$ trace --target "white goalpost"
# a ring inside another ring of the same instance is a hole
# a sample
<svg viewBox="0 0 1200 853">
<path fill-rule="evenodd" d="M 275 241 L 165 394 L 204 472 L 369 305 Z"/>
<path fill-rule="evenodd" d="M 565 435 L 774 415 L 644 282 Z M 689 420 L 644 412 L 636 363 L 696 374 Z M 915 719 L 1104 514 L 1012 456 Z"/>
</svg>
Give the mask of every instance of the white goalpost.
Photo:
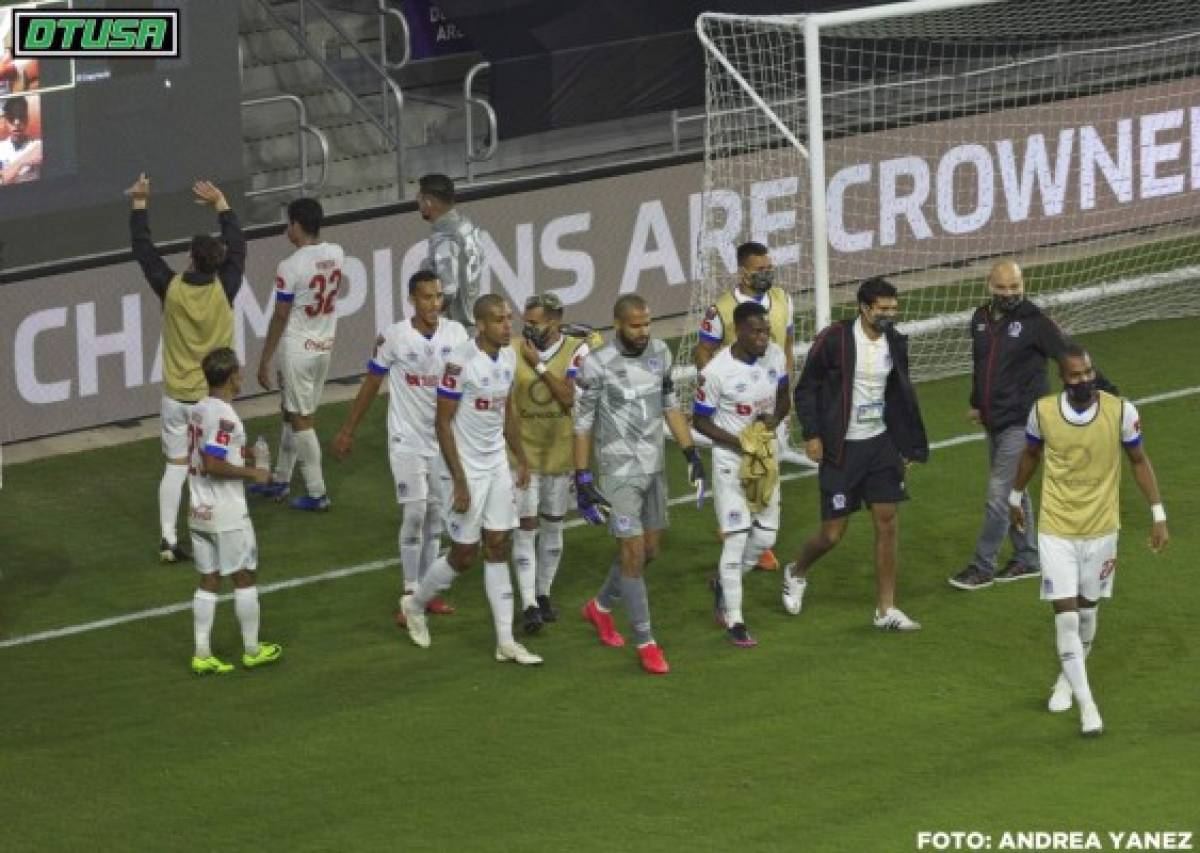
<svg viewBox="0 0 1200 853">
<path fill-rule="evenodd" d="M 1059 4 L 1036 0 L 916 0 L 909 2 L 819 14 L 756 16 L 704 13 L 695 24 L 706 58 L 705 222 L 697 249 L 704 276 L 692 295 L 688 330 L 678 359 L 685 384 L 700 315 L 735 279 L 734 245 L 751 238 L 770 246 L 781 283 L 793 294 L 798 352 L 829 321 L 853 314 L 855 289 L 865 277 L 885 275 L 901 289 L 902 331 L 910 335 L 913 377 L 923 379 L 962 373 L 971 367 L 967 323 L 973 309 L 986 300 L 986 272 L 998 259 L 1016 259 L 1026 271 L 1027 293 L 1072 334 L 1200 313 L 1200 5 L 1188 0 L 1084 0 Z"/>
</svg>

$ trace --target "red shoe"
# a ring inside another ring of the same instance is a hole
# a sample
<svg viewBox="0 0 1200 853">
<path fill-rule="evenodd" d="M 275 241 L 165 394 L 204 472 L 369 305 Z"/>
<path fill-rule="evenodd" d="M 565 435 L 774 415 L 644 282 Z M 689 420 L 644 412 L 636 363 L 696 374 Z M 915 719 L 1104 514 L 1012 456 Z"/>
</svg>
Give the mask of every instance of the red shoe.
<svg viewBox="0 0 1200 853">
<path fill-rule="evenodd" d="M 594 598 L 586 603 L 582 611 L 583 618 L 593 624 L 597 631 L 601 644 L 612 647 L 621 647 L 625 645 L 625 641 L 621 634 L 616 630 L 611 613 L 602 611 L 598 607 Z"/>
<path fill-rule="evenodd" d="M 766 550 L 761 555 L 755 567 L 755 570 L 769 572 L 779 571 L 780 565 L 772 550 Z"/>
<path fill-rule="evenodd" d="M 669 674 L 670 668 L 661 649 L 657 643 L 652 642 L 637 648 L 643 670 L 651 674 Z"/>
<path fill-rule="evenodd" d="M 447 602 L 442 597 L 438 596 L 430 600 L 426 607 L 426 612 L 438 615 L 449 615 L 456 612 L 456 608 Z"/>
</svg>

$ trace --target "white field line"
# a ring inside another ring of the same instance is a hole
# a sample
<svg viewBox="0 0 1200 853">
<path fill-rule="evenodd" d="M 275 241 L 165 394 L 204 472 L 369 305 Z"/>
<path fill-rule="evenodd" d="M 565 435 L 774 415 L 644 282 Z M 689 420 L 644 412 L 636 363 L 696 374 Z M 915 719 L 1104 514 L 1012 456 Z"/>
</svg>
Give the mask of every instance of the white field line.
<svg viewBox="0 0 1200 853">
<path fill-rule="evenodd" d="M 0 649 L 15 647 L 53 640 L 121 625 L 184 612 L 191 609 L 193 603 L 190 600 L 124 614 L 100 620 L 44 631 L 0 641 Z M 260 595 L 344 578 L 397 566 L 399 558 L 387 558 L 306 576 L 260 585 L 259 590 Z M 1144 397 L 1133 402 L 1140 406 L 1200 394 L 1200 386 L 1193 386 Z M 953 437 L 930 444 L 933 451 L 984 439 L 984 432 L 974 432 Z M 786 481 L 815 476 L 816 468 L 806 468 L 799 471 L 782 474 L 780 480 Z M 672 506 L 690 503 L 695 499 L 689 494 L 673 498 L 669 502 Z M 564 528 L 583 527 L 583 520 L 577 518 L 566 522 Z M 219 597 L 223 601 L 233 600 L 232 593 L 227 593 Z"/>
</svg>

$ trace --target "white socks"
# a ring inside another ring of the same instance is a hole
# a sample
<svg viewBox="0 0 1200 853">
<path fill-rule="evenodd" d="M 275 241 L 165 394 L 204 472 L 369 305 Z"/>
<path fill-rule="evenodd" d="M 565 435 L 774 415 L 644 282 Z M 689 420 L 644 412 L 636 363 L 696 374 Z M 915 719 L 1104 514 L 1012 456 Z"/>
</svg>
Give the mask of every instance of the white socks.
<svg viewBox="0 0 1200 853">
<path fill-rule="evenodd" d="M 425 524 L 427 503 L 423 501 L 405 503 L 402 507 L 402 517 L 398 539 L 400 560 L 403 572 L 403 587 L 406 593 L 414 591 L 421 577 L 422 559 L 424 548 L 423 529 Z"/>
<path fill-rule="evenodd" d="M 484 567 L 486 592 L 493 615 L 498 646 L 511 645 L 514 641 L 512 632 L 513 618 L 513 593 L 508 565 L 504 563 L 485 562 Z"/>
<path fill-rule="evenodd" d="M 539 521 L 536 567 L 536 594 L 548 596 L 560 565 L 563 547 L 563 520 L 552 521 L 542 518 Z"/>
<path fill-rule="evenodd" d="M 416 590 L 413 594 L 415 603 L 423 609 L 442 591 L 450 587 L 456 578 L 457 574 L 445 557 L 440 557 L 433 562 L 419 582 Z"/>
<path fill-rule="evenodd" d="M 176 524 L 184 486 L 188 476 L 187 464 L 176 464 L 167 462 L 158 491 L 161 537 L 173 546 L 177 544 Z"/>
<path fill-rule="evenodd" d="M 296 462 L 296 445 L 294 439 L 294 433 L 290 424 L 285 420 L 282 426 L 277 461 L 272 480 L 278 483 L 290 483 Z"/>
<path fill-rule="evenodd" d="M 193 616 L 195 647 L 194 655 L 198 658 L 206 658 L 211 656 L 210 639 L 215 617 L 218 596 L 214 593 L 203 590 L 197 588 L 193 597 Z"/>
<path fill-rule="evenodd" d="M 322 454 L 319 440 L 313 428 L 294 432 L 293 437 L 296 448 L 296 454 L 302 474 L 304 478 L 308 495 L 315 498 L 325 496 L 326 490 L 321 469 L 321 462 Z"/>
<path fill-rule="evenodd" d="M 235 588 L 234 593 L 235 612 L 241 628 L 245 653 L 255 656 L 259 651 L 259 641 L 258 636 L 260 620 L 260 608 L 258 592 L 256 585 L 244 588 Z"/>
<path fill-rule="evenodd" d="M 419 568 L 419 577 L 423 577 L 433 563 L 437 559 L 440 546 L 440 537 L 443 525 L 441 513 L 442 505 L 439 501 L 427 501 L 423 530 L 423 545 Z"/>
<path fill-rule="evenodd" d="M 1098 611 L 1098 607 L 1079 608 L 1079 632 L 1085 659 L 1089 655 L 1092 648 L 1097 630 Z"/>
<path fill-rule="evenodd" d="M 726 627 L 731 627 L 744 621 L 742 610 L 743 592 L 742 588 L 743 556 L 747 549 L 750 536 L 749 531 L 744 530 L 725 534 L 719 569 L 719 577 L 725 605 Z"/>
<path fill-rule="evenodd" d="M 1084 661 L 1084 649 L 1080 634 L 1080 616 L 1078 612 L 1070 611 L 1055 614 L 1056 642 L 1063 673 L 1071 687 L 1075 700 L 1081 707 L 1094 703 L 1087 677 Z"/>
<path fill-rule="evenodd" d="M 537 568 L 535 560 L 537 530 L 525 530 L 518 527 L 513 532 L 512 558 L 515 565 L 517 579 L 523 609 L 536 605 L 535 591 Z"/>
</svg>

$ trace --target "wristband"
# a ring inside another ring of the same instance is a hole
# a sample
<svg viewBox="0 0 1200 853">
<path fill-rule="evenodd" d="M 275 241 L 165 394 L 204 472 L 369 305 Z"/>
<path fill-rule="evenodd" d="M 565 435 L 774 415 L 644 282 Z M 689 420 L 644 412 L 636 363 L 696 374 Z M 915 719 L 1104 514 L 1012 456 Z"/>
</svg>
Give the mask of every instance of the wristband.
<svg viewBox="0 0 1200 853">
<path fill-rule="evenodd" d="M 546 365 L 542 362 L 539 361 L 534 367 L 534 372 L 539 376 L 543 376 L 547 371 Z"/>
<path fill-rule="evenodd" d="M 1156 523 L 1166 521 L 1166 515 L 1164 507 L 1161 503 L 1155 503 L 1151 507 L 1152 520 Z"/>
<path fill-rule="evenodd" d="M 1015 508 L 1021 506 L 1024 496 L 1024 492 L 1012 489 L 1008 497 L 1008 502 L 1009 506 Z"/>
</svg>

